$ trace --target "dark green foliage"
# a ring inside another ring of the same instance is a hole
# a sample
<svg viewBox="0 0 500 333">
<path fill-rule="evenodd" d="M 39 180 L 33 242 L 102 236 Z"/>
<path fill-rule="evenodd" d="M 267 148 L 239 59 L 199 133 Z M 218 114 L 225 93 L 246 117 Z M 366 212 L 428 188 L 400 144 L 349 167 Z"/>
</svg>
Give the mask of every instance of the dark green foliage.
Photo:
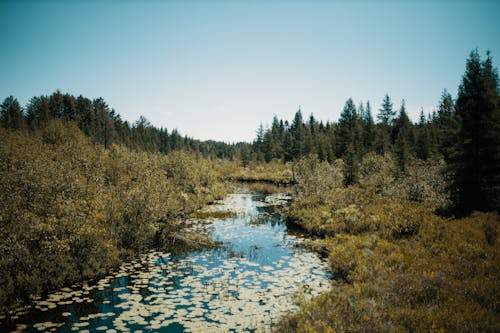
<svg viewBox="0 0 500 333">
<path fill-rule="evenodd" d="M 26 126 L 26 124 L 22 109 L 18 101 L 12 96 L 8 96 L 0 106 L 0 122 L 3 128 L 20 129 L 24 129 Z"/>
<path fill-rule="evenodd" d="M 357 182 L 358 178 L 358 170 L 363 148 L 362 143 L 363 141 L 362 124 L 352 99 L 348 99 L 346 102 L 340 117 L 337 129 L 336 148 L 336 156 L 344 159 L 346 172 L 344 182 L 346 186 Z"/>
<path fill-rule="evenodd" d="M 375 144 L 374 142 L 376 152 L 380 154 L 384 154 L 390 151 L 392 141 L 391 138 L 391 126 L 395 116 L 397 112 L 393 108 L 393 104 L 387 93 L 384 97 L 381 107 L 377 116 L 379 121 L 376 132 L 375 137 Z"/>
<path fill-rule="evenodd" d="M 409 146 L 412 139 L 413 131 L 413 126 L 406 112 L 405 102 L 403 99 L 401 106 L 399 116 L 395 121 L 393 129 L 394 142 L 395 146 L 395 150 L 399 167 L 402 172 L 406 172 L 407 166 L 409 159 Z"/>
<path fill-rule="evenodd" d="M 238 154 L 236 145 L 213 141 L 200 141 L 180 135 L 175 129 L 170 132 L 163 128 L 156 128 L 145 118 L 141 116 L 134 124 L 122 120 L 119 114 L 109 107 L 102 97 L 92 100 L 81 96 L 76 97 L 56 91 L 50 96 L 33 97 L 26 106 L 26 115 L 23 114 L 22 109 L 16 99 L 11 96 L 5 99 L 1 111 L 1 123 L 3 127 L 12 129 L 25 128 L 27 123 L 30 130 L 43 129 L 51 119 L 60 119 L 67 122 L 74 121 L 82 131 L 96 142 L 108 148 L 114 143 L 122 144 L 135 150 L 142 151 L 167 153 L 174 150 L 182 150 L 195 152 L 205 157 L 211 157 L 232 159 Z"/>
<path fill-rule="evenodd" d="M 417 157 L 421 159 L 425 160 L 429 157 L 430 153 L 430 147 L 428 129 L 427 123 L 422 109 L 421 111 L 419 124 L 417 128 L 417 140 L 415 149 Z"/>
<path fill-rule="evenodd" d="M 437 133 L 439 142 L 438 143 L 438 149 L 448 162 L 450 159 L 450 154 L 452 153 L 453 147 L 458 140 L 458 135 L 460 127 L 459 120 L 455 111 L 455 104 L 450 94 L 445 89 L 442 94 L 438 107 L 438 114 Z"/>
<path fill-rule="evenodd" d="M 371 106 L 368 100 L 364 109 L 362 103 L 360 108 L 359 113 L 363 126 L 363 143 L 365 150 L 365 152 L 372 151 L 375 139 L 375 126 L 371 112 Z"/>
<path fill-rule="evenodd" d="M 387 93 L 384 97 L 383 102 L 380 109 L 379 108 L 379 113 L 377 117 L 382 124 L 387 125 L 391 125 L 394 118 L 397 112 L 393 110 L 393 104 L 388 94 Z"/>
<path fill-rule="evenodd" d="M 461 213 L 466 214 L 474 210 L 493 210 L 500 211 L 500 101 L 497 69 L 493 67 L 491 55 L 487 53 L 486 59 L 482 62 L 478 51 L 474 50 L 467 59 L 466 70 L 461 83 L 456 104 L 456 111 L 460 121 L 460 128 L 457 141 L 453 148 L 451 159 L 452 170 L 455 176 L 454 181 L 455 204 Z"/>
</svg>

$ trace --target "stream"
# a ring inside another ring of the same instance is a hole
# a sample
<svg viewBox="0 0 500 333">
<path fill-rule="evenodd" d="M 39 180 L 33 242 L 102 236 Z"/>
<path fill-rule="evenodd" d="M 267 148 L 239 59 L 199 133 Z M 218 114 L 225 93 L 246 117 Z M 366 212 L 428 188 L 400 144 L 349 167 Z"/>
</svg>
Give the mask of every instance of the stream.
<svg viewBox="0 0 500 333">
<path fill-rule="evenodd" d="M 58 291 L 43 298 L 35 299 L 32 304 L 17 309 L 8 323 L 5 317 L 0 317 L 0 331 L 57 332 L 267 332 L 285 314 L 298 308 L 296 303 L 329 288 L 331 275 L 327 263 L 316 254 L 301 245 L 305 238 L 288 230 L 284 220 L 279 214 L 273 213 L 273 206 L 287 203 L 284 197 L 244 194 L 233 194 L 210 209 L 236 211 L 235 217 L 212 220 L 194 225 L 195 232 L 211 234 L 215 239 L 224 243 L 224 247 L 180 254 L 150 252 L 133 261 L 123 264 L 117 271 L 95 282 L 84 282 Z"/>
</svg>

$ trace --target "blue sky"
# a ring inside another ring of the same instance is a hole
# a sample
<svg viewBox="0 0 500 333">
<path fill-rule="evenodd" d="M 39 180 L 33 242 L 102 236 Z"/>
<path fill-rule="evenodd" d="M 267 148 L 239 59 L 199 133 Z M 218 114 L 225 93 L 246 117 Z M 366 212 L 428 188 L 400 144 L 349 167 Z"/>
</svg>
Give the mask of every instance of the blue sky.
<svg viewBox="0 0 500 333">
<path fill-rule="evenodd" d="M 478 48 L 482 55 L 490 49 L 497 67 L 500 56 L 500 2 L 490 1 L 245 1 L 70 1 L 21 1 L 0 1 L 0 99 L 14 94 L 24 106 L 34 95 L 50 94 L 56 90 L 92 98 L 103 97 L 123 118 L 133 122 L 142 114 L 158 127 L 176 128 L 182 133 L 196 138 L 230 141 L 252 140 L 260 123 L 270 123 L 273 115 L 290 120 L 300 104 L 305 117 L 312 112 L 317 119 L 336 121 L 346 100 L 351 96 L 356 102 L 370 100 L 374 117 L 385 93 L 389 94 L 397 108 L 404 97 L 411 117 L 416 120 L 422 106 L 427 113 L 434 109 L 445 87 L 454 97 L 464 71 L 466 58 L 472 49 Z"/>
</svg>

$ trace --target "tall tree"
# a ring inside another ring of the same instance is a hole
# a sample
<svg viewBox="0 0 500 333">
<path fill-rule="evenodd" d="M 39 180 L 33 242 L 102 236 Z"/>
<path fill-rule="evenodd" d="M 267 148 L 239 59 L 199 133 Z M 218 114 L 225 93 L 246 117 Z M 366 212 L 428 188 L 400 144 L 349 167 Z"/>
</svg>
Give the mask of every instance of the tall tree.
<svg viewBox="0 0 500 333">
<path fill-rule="evenodd" d="M 452 168 L 454 172 L 455 203 L 460 213 L 466 214 L 474 210 L 495 210 L 500 211 L 500 99 L 498 75 L 497 69 L 493 67 L 492 58 L 488 51 L 486 60 L 482 61 L 477 50 L 472 51 L 466 63 L 466 70 L 459 88 L 456 104 L 456 111 L 460 119 L 460 130 L 458 134 L 458 141 L 455 147 Z"/>
<path fill-rule="evenodd" d="M 27 119 L 30 129 L 35 130 L 44 127 L 50 119 L 50 112 L 49 107 L 48 100 L 46 96 L 42 96 L 38 97 L 33 97 L 29 102 L 26 108 L 27 114 Z"/>
<path fill-rule="evenodd" d="M 305 144 L 306 130 L 300 106 L 298 110 L 295 114 L 294 119 L 290 127 L 290 132 L 292 136 L 292 149 L 291 153 L 292 155 L 292 159 L 297 160 L 301 156 L 302 156 L 305 150 Z"/>
<path fill-rule="evenodd" d="M 421 109 L 419 120 L 419 123 L 417 129 L 417 140 L 415 149 L 417 157 L 420 159 L 426 160 L 429 156 L 430 153 L 428 128 L 426 118 L 423 109 Z"/>
<path fill-rule="evenodd" d="M 396 112 L 393 108 L 393 104 L 388 94 L 387 93 L 384 97 L 381 107 L 377 116 L 377 117 L 382 124 L 387 125 L 391 125 L 394 118 L 396 114 Z"/>
<path fill-rule="evenodd" d="M 371 111 L 371 106 L 368 100 L 362 114 L 360 113 L 361 120 L 363 124 L 363 144 L 365 148 L 365 151 L 372 151 L 375 139 L 375 132 L 374 123 Z"/>
<path fill-rule="evenodd" d="M 345 178 L 344 182 L 346 186 L 357 182 L 358 178 L 358 167 L 361 159 L 362 149 L 362 124 L 357 113 L 353 100 L 350 97 L 346 102 L 340 117 L 337 130 L 337 145 L 336 149 L 337 157 L 343 157 L 345 164 Z"/>
<path fill-rule="evenodd" d="M 384 97 L 381 107 L 377 116 L 379 122 L 376 129 L 374 145 L 376 150 L 379 154 L 383 154 L 390 151 L 391 139 L 391 127 L 394 117 L 396 113 L 393 109 L 393 104 L 388 94 L 387 93 Z"/>
<path fill-rule="evenodd" d="M 0 122 L 4 128 L 18 129 L 22 129 L 26 128 L 26 123 L 22 109 L 17 99 L 12 96 L 8 96 L 0 106 Z"/>
<path fill-rule="evenodd" d="M 405 101 L 403 99 L 401 105 L 398 118 L 394 122 L 393 134 L 394 138 L 395 150 L 398 164 L 402 172 L 406 172 L 409 156 L 409 147 L 411 139 L 412 133 L 412 125 L 406 111 Z"/>
<path fill-rule="evenodd" d="M 437 131 L 438 141 L 438 150 L 444 157 L 446 161 L 449 161 L 450 155 L 452 148 L 458 140 L 459 120 L 455 111 L 455 105 L 452 97 L 446 89 L 444 89 L 439 102 L 438 109 L 438 127 Z"/>
</svg>

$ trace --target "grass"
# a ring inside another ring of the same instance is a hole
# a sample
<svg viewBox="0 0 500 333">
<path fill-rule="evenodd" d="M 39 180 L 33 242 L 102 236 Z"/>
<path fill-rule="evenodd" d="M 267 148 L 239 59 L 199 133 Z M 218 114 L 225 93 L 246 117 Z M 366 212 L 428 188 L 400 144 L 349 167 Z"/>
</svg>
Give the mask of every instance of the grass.
<svg viewBox="0 0 500 333">
<path fill-rule="evenodd" d="M 475 213 L 464 219 L 439 217 L 435 212 L 446 199 L 443 184 L 439 182 L 439 166 L 432 161 L 418 164 L 406 176 L 390 171 L 393 161 L 390 155 L 375 161 L 376 174 L 368 173 L 362 177 L 359 184 L 345 188 L 341 186 L 342 170 L 335 170 L 335 166 L 322 165 L 306 160 L 299 169 L 299 181 L 298 192 L 289 210 L 290 218 L 309 232 L 323 236 L 308 245 L 327 256 L 334 276 L 330 291 L 310 301 L 302 303 L 299 312 L 286 316 L 276 327 L 276 332 L 378 332 L 382 331 L 441 332 L 500 332 L 500 288 L 497 282 L 500 281 L 500 243 L 497 238 L 500 227 L 500 216 L 495 213 Z M 422 176 L 431 171 L 437 172 L 426 177 L 415 177 L 416 172 Z M 418 196 L 411 195 L 415 188 L 421 189 Z M 372 166 L 374 162 L 373 157 L 368 157 Z"/>
</svg>

